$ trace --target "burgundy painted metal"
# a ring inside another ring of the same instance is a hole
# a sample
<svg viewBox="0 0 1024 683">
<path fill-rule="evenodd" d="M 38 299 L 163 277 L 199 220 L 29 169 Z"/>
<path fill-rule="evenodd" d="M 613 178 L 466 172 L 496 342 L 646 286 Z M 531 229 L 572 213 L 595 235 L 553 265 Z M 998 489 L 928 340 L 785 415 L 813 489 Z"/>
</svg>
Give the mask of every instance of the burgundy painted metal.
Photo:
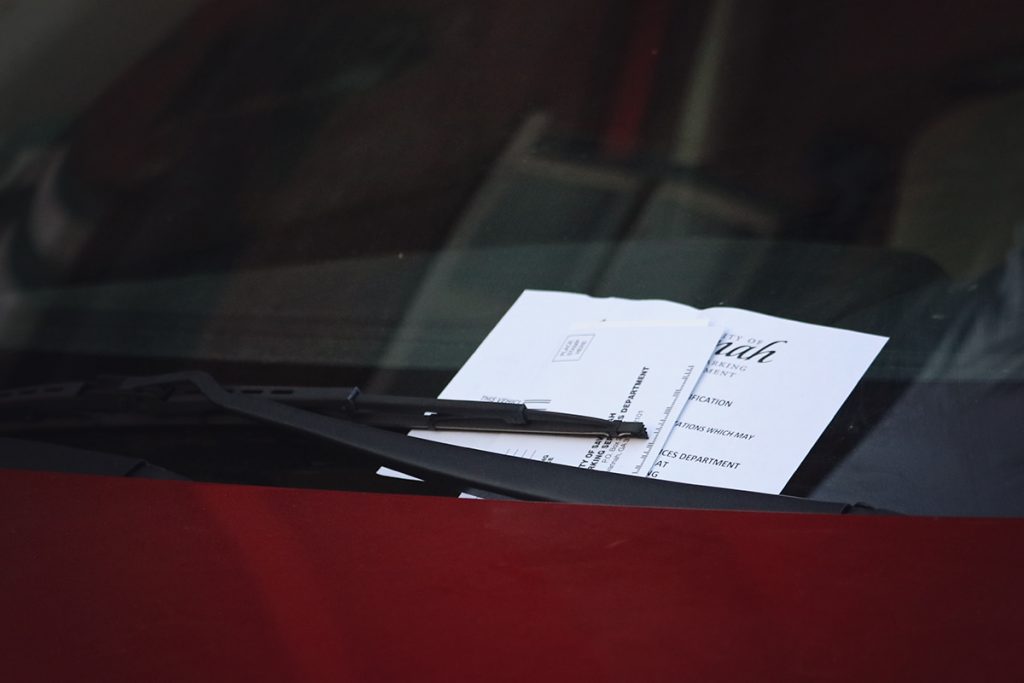
<svg viewBox="0 0 1024 683">
<path fill-rule="evenodd" d="M 1021 679 L 1023 521 L 725 513 L 454 500 L 0 471 L 0 631 L 0 676 L 4 681 L 81 680 L 415 680 L 563 678 L 574 680 L 852 680 Z"/>
</svg>

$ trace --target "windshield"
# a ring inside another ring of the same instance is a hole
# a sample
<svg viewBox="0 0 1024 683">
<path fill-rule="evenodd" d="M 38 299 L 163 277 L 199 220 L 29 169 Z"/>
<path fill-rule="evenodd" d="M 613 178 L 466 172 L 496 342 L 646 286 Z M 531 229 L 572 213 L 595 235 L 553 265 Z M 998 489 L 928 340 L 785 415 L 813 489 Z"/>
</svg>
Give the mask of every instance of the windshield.
<svg viewBox="0 0 1024 683">
<path fill-rule="evenodd" d="M 349 2 L 64 0 L 0 5 L 0 386 L 201 368 L 229 383 L 357 386 L 378 393 L 436 396 L 524 289 L 545 289 L 736 308 L 889 337 L 888 343 L 783 491 L 796 496 L 867 504 L 916 514 L 1019 515 L 1024 511 L 1022 396 L 1024 369 L 1024 198 L 1024 7 L 995 1 L 920 9 L 919 3 L 709 0 L 682 2 Z M 196 478 L 356 488 L 376 487 L 372 466 L 339 475 L 306 449 L 299 461 L 265 470 L 284 445 L 242 428 L 232 433 L 177 435 L 172 447 L 148 433 L 79 437 L 91 448 L 143 456 Z M 183 449 L 202 454 L 184 463 Z"/>
</svg>

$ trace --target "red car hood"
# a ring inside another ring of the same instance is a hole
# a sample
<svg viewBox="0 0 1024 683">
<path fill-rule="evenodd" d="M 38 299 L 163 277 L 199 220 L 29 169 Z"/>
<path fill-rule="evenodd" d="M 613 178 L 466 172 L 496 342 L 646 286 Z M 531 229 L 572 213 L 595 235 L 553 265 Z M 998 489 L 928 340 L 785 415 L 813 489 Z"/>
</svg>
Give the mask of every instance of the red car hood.
<svg viewBox="0 0 1024 683">
<path fill-rule="evenodd" d="M 169 482 L 0 471 L 0 575 L 5 591 L 0 617 L 6 646 L 0 661 L 5 680 L 412 680 L 566 678 L 576 680 L 955 679 L 1021 677 L 1023 521 L 805 515 L 641 509 L 441 499 Z"/>
</svg>

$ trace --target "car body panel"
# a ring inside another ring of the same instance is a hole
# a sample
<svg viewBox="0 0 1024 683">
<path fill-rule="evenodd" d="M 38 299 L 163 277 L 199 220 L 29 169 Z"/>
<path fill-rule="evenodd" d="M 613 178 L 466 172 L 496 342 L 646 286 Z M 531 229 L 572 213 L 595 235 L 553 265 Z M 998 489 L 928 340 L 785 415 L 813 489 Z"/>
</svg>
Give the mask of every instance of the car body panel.
<svg viewBox="0 0 1024 683">
<path fill-rule="evenodd" d="M 5 680 L 450 680 L 456 678 L 614 680 L 931 680 L 973 677 L 1012 679 L 1022 668 L 1016 653 L 1024 588 L 1018 577 L 1024 554 L 1024 520 L 863 517 L 696 511 L 449 499 L 130 479 L 8 470 L 0 473 L 0 574 L 5 591 L 0 621 L 7 646 L 0 660 Z"/>
</svg>

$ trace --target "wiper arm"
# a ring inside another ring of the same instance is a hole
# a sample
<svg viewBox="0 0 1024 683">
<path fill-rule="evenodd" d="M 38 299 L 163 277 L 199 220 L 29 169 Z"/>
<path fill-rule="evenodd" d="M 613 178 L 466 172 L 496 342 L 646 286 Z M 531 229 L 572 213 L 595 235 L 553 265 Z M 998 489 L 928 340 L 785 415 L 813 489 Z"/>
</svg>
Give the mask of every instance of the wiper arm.
<svg viewBox="0 0 1024 683">
<path fill-rule="evenodd" d="M 223 411 L 304 434 L 374 456 L 385 464 L 422 478 L 440 478 L 459 484 L 527 500 L 663 507 L 830 513 L 853 513 L 871 511 L 862 506 L 677 483 L 589 470 L 517 458 L 413 438 L 351 421 L 317 413 L 259 395 L 229 391 L 204 372 L 194 371 L 123 380 L 121 386 L 129 390 L 174 391 L 182 386 L 190 386 L 210 403 Z M 0 397 L 0 418 L 11 411 L 4 408 L 17 404 L 17 393 Z M 125 405 L 126 411 L 139 410 L 138 406 Z"/>
<path fill-rule="evenodd" d="M 502 432 L 578 436 L 634 437 L 648 438 L 644 424 L 528 408 L 523 404 L 366 394 L 355 387 L 227 386 L 217 385 L 229 394 L 270 399 L 276 402 L 333 415 L 364 424 L 403 431 L 414 429 Z M 0 415 L 7 419 L 22 416 L 30 420 L 51 417 L 134 413 L 143 416 L 194 416 L 219 412 L 228 408 L 213 401 L 193 380 L 200 373 L 178 373 L 172 375 L 132 378 L 112 378 L 105 381 L 50 384 L 0 391 Z"/>
</svg>

